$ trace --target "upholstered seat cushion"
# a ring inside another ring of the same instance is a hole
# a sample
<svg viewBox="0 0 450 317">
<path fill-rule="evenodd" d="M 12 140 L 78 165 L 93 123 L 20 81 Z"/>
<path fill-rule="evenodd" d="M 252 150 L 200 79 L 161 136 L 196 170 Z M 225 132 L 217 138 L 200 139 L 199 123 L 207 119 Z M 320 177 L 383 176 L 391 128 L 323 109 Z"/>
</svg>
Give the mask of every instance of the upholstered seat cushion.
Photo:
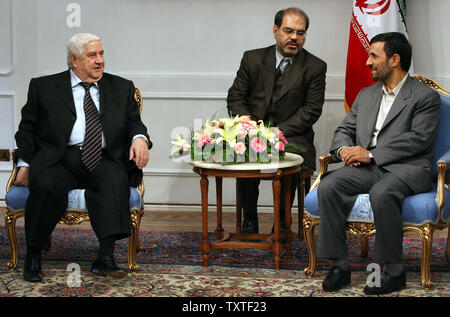
<svg viewBox="0 0 450 317">
<path fill-rule="evenodd" d="M 19 211 L 24 210 L 27 199 L 28 199 L 29 191 L 28 187 L 14 186 L 7 192 L 5 199 L 7 206 L 11 209 L 15 211 Z M 76 211 L 87 211 L 86 206 L 84 195 L 85 189 L 76 189 L 69 192 L 68 197 L 68 206 L 67 210 Z M 138 210 L 141 208 L 142 200 L 140 195 L 136 188 L 130 186 L 130 210 Z"/>
<path fill-rule="evenodd" d="M 409 196 L 404 200 L 402 208 L 403 210 L 402 214 L 404 224 L 409 224 L 420 225 L 428 223 L 436 223 L 438 215 L 438 207 L 435 200 L 436 196 L 436 184 L 433 184 L 433 188 L 430 192 Z M 348 220 L 350 222 L 366 222 L 373 223 L 373 213 L 369 198 L 369 194 L 359 194 L 357 199 L 349 215 Z M 305 209 L 312 217 L 316 218 L 320 217 L 318 205 L 317 189 L 313 189 L 305 198 Z M 450 199 L 446 199 L 444 208 L 443 221 L 447 221 L 449 216 L 450 204 Z M 450 190 L 446 189 L 446 197 L 450 197 Z"/>
</svg>

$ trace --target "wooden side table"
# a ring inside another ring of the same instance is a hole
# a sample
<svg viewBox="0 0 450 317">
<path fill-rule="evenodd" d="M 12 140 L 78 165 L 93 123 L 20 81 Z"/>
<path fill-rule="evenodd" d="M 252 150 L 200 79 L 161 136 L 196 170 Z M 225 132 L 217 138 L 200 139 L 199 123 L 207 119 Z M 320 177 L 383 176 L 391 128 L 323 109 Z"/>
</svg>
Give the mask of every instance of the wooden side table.
<svg viewBox="0 0 450 317">
<path fill-rule="evenodd" d="M 251 248 L 268 250 L 272 250 L 274 258 L 275 267 L 278 271 L 280 267 L 280 258 L 282 251 L 282 246 L 280 240 L 280 202 L 281 180 L 284 179 L 286 234 L 285 233 L 287 253 L 289 254 L 293 233 L 290 229 L 291 225 L 290 191 L 291 175 L 300 172 L 303 159 L 300 155 L 290 153 L 286 153 L 285 159 L 279 162 L 261 163 L 247 163 L 224 165 L 217 163 L 209 163 L 201 161 L 191 161 L 190 163 L 193 167 L 194 172 L 200 175 L 202 210 L 202 235 L 201 248 L 204 268 L 208 266 L 209 253 L 211 249 L 234 248 Z M 271 179 L 273 192 L 274 206 L 274 234 L 257 234 L 231 233 L 225 232 L 222 226 L 222 183 L 223 177 L 240 178 L 250 178 Z M 210 242 L 208 238 L 208 191 L 209 183 L 208 176 L 214 176 L 216 183 L 217 223 L 215 234 L 217 241 Z M 252 241 L 227 241 L 231 238 L 233 238 Z"/>
</svg>

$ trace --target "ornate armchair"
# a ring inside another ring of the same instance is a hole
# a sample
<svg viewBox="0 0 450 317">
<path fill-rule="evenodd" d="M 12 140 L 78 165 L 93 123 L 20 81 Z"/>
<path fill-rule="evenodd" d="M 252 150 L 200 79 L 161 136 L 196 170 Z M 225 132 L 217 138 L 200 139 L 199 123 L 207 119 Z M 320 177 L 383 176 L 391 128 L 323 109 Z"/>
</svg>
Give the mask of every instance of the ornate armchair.
<svg viewBox="0 0 450 317">
<path fill-rule="evenodd" d="M 405 199 L 402 206 L 403 230 L 412 230 L 418 232 L 422 239 L 422 251 L 421 274 L 422 286 L 427 289 L 431 287 L 430 267 L 434 229 L 443 229 L 449 225 L 450 219 L 450 178 L 447 172 L 450 166 L 450 134 L 448 128 L 450 121 L 450 93 L 433 80 L 419 75 L 414 75 L 414 77 L 437 91 L 441 94 L 441 115 L 435 145 L 435 150 L 433 162 L 433 189 L 429 192 L 410 196 Z M 332 156 L 328 154 L 320 157 L 320 169 L 319 174 L 305 200 L 305 206 L 306 212 L 303 222 L 305 239 L 309 256 L 309 265 L 304 271 L 307 276 L 312 276 L 316 268 L 316 261 L 314 235 L 314 228 L 320 224 L 317 195 L 317 188 L 323 175 L 327 170 L 329 164 L 336 163 Z M 346 227 L 349 232 L 360 237 L 361 241 L 361 257 L 366 257 L 368 253 L 368 237 L 376 233 L 371 206 L 368 194 L 360 194 L 357 199 L 348 217 Z M 450 266 L 450 230 L 449 232 L 446 254 L 447 260 Z"/>
<path fill-rule="evenodd" d="M 15 270 L 18 260 L 18 245 L 16 235 L 16 223 L 17 219 L 23 216 L 26 202 L 28 198 L 29 192 L 28 187 L 13 186 L 17 171 L 16 163 L 14 162 L 11 175 L 7 183 L 5 201 L 6 201 L 7 209 L 5 216 L 5 228 L 10 242 L 11 252 L 11 259 L 7 264 L 8 270 Z M 141 219 L 143 215 L 143 199 L 145 190 L 144 179 L 137 188 L 131 187 L 130 200 L 130 209 L 131 231 L 128 244 L 128 267 L 130 271 L 139 271 L 139 266 L 136 262 L 136 252 L 146 251 L 139 242 L 138 236 Z M 75 189 L 69 192 L 68 203 L 68 207 L 66 211 L 59 222 L 60 224 L 73 225 L 77 225 L 89 220 L 89 216 L 86 207 L 84 195 L 84 189 Z M 141 113 L 143 104 L 141 93 L 137 87 L 135 90 L 135 97 L 139 106 L 139 113 Z M 46 249 L 50 248 L 50 239 Z"/>
</svg>

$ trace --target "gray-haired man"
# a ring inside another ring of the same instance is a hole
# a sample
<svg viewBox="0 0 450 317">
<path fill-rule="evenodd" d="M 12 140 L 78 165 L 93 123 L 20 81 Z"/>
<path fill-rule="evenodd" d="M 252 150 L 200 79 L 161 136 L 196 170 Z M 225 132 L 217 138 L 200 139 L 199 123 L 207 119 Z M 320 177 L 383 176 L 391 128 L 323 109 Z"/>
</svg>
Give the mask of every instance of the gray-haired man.
<svg viewBox="0 0 450 317">
<path fill-rule="evenodd" d="M 27 249 L 23 276 L 26 281 L 37 282 L 42 280 L 41 265 L 41 250 L 66 208 L 68 192 L 73 189 L 82 187 L 86 189 L 85 196 L 92 226 L 100 242 L 99 254 L 92 266 L 91 272 L 104 276 L 123 277 L 126 273 L 116 265 L 113 255 L 115 241 L 130 236 L 129 212 L 130 175 L 142 177 L 142 168 L 147 164 L 152 143 L 140 118 L 138 106 L 134 98 L 134 87 L 131 81 L 104 72 L 104 52 L 100 37 L 91 34 L 81 33 L 73 36 L 69 41 L 67 54 L 69 70 L 56 74 L 32 79 L 29 86 L 28 99 L 22 110 L 22 117 L 16 137 L 19 170 L 14 185 L 19 186 L 29 186 L 30 193 L 25 209 L 25 226 Z"/>
</svg>

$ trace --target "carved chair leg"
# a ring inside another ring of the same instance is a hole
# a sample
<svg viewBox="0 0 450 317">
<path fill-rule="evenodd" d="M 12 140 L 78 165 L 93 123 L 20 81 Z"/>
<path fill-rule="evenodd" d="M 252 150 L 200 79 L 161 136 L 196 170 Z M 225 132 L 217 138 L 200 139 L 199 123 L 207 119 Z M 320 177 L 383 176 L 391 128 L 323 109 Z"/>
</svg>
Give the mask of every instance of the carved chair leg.
<svg viewBox="0 0 450 317">
<path fill-rule="evenodd" d="M 5 219 L 6 231 L 10 244 L 11 252 L 11 259 L 7 264 L 7 268 L 12 271 L 16 269 L 18 261 L 18 246 L 16 234 L 16 220 L 24 215 L 24 212 L 20 212 L 16 213 L 12 210 L 8 208 L 5 215 Z"/>
<path fill-rule="evenodd" d="M 143 210 L 141 209 L 139 212 L 139 216 L 137 220 L 137 227 L 136 234 L 137 246 L 136 251 L 139 252 L 147 252 L 148 250 L 144 246 L 140 240 L 139 238 L 139 234 L 140 230 L 141 220 L 144 214 Z"/>
<path fill-rule="evenodd" d="M 307 214 L 303 218 L 303 224 L 304 236 L 308 252 L 309 262 L 308 267 L 304 271 L 306 276 L 311 277 L 314 275 L 316 267 L 316 254 L 314 236 L 314 227 L 320 223 L 320 219 L 314 219 Z"/>
<path fill-rule="evenodd" d="M 138 236 L 139 224 L 141 216 L 141 210 L 137 211 L 132 211 L 130 215 L 131 221 L 131 233 L 129 238 L 128 249 L 128 267 L 131 272 L 135 272 L 140 270 L 139 266 L 137 263 L 136 259 L 136 255 L 138 244 Z"/>
<path fill-rule="evenodd" d="M 368 255 L 368 246 L 369 248 L 368 241 L 368 236 L 361 236 L 360 238 L 361 250 L 360 257 L 362 258 L 366 258 Z"/>
<path fill-rule="evenodd" d="M 422 250 L 421 271 L 421 275 L 422 285 L 425 289 L 429 289 L 431 286 L 431 278 L 430 269 L 432 250 L 433 234 L 434 228 L 428 224 L 423 227 L 420 231 L 422 239 Z"/>
</svg>

